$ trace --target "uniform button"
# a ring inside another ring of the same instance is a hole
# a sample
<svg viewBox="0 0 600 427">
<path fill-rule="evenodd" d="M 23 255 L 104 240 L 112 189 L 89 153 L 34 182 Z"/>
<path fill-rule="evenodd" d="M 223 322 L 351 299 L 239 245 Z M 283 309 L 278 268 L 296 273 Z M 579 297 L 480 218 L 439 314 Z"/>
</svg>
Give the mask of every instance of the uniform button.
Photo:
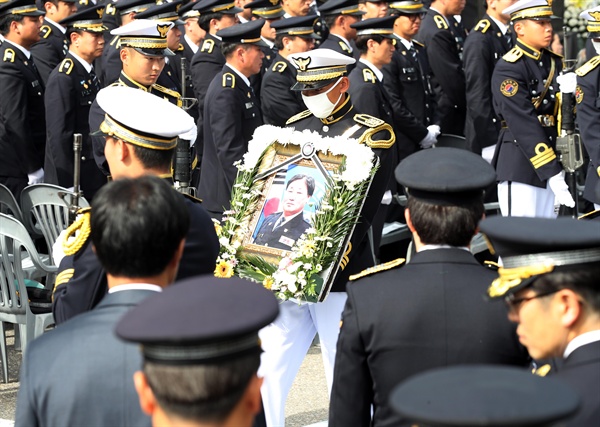
<svg viewBox="0 0 600 427">
<path fill-rule="evenodd" d="M 329 131 L 329 127 L 326 125 L 322 127 L 322 131 L 324 132 L 328 132 Z"/>
<path fill-rule="evenodd" d="M 543 62 L 540 61 L 539 64 L 540 67 L 543 66 Z"/>
<path fill-rule="evenodd" d="M 544 79 L 543 82 L 543 84 L 546 84 L 547 80 L 548 79 Z"/>
<path fill-rule="evenodd" d="M 253 112 L 252 117 L 255 117 L 255 114 Z"/>
<path fill-rule="evenodd" d="M 92 104 L 92 102 L 90 101 L 88 101 L 88 104 Z"/>
<path fill-rule="evenodd" d="M 551 94 L 551 98 L 554 99 L 555 97 L 555 95 L 553 94 Z"/>
<path fill-rule="evenodd" d="M 85 161 L 86 159 L 85 155 L 84 157 L 83 155 L 81 158 L 82 161 Z"/>
<path fill-rule="evenodd" d="M 546 99 L 544 99 L 543 102 L 544 106 L 546 103 L 547 105 L 549 101 Z"/>
<path fill-rule="evenodd" d="M 553 85 L 549 86 L 549 90 L 553 90 L 553 86 L 551 86 Z"/>
<path fill-rule="evenodd" d="M 425 104 L 426 108 L 430 107 L 429 106 L 429 104 Z"/>
<path fill-rule="evenodd" d="M 493 123 L 496 123 L 497 119 L 496 121 L 496 118 L 494 118 L 492 119 Z"/>
<path fill-rule="evenodd" d="M 531 93 L 532 95 L 536 95 L 538 93 L 534 90 L 532 90 Z"/>
</svg>

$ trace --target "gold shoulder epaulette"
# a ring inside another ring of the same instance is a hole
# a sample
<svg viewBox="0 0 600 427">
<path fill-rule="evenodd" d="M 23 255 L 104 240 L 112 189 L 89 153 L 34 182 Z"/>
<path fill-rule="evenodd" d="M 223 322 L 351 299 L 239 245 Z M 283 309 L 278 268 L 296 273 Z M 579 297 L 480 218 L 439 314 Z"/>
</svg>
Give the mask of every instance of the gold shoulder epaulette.
<svg viewBox="0 0 600 427">
<path fill-rule="evenodd" d="M 186 193 L 181 193 L 185 198 L 190 200 L 194 202 L 195 203 L 202 203 L 202 199 L 200 199 L 196 197 Z"/>
<path fill-rule="evenodd" d="M 287 63 L 286 63 L 283 61 L 279 61 L 275 63 L 272 68 L 272 71 L 282 73 L 287 67 Z"/>
<path fill-rule="evenodd" d="M 417 41 L 413 39 L 412 41 L 414 45 L 415 44 L 422 47 L 426 47 L 425 46 L 424 44 Z"/>
<path fill-rule="evenodd" d="M 439 15 L 436 15 L 433 17 L 434 21 L 439 29 L 449 29 L 448 24 L 446 20 L 443 16 Z"/>
<path fill-rule="evenodd" d="M 91 208 L 84 208 L 79 210 L 77 220 L 67 228 L 63 243 L 63 250 L 66 256 L 74 255 L 84 246 L 91 232 Z"/>
<path fill-rule="evenodd" d="M 557 53 L 547 48 L 544 49 L 544 50 L 553 56 L 559 58 L 564 58 L 563 55 Z"/>
<path fill-rule="evenodd" d="M 55 282 L 53 290 L 53 295 L 57 287 L 70 281 L 74 274 L 74 270 L 73 268 L 69 268 L 62 271 L 56 276 Z"/>
<path fill-rule="evenodd" d="M 67 75 L 71 73 L 74 66 L 74 64 L 73 60 L 69 58 L 65 58 L 61 63 L 58 70 L 59 73 L 63 73 Z"/>
<path fill-rule="evenodd" d="M 180 98 L 181 96 L 179 92 L 169 89 L 163 86 L 156 84 L 151 85 L 157 90 L 173 97 Z"/>
<path fill-rule="evenodd" d="M 286 125 L 293 123 L 310 116 L 313 114 L 307 109 L 293 116 L 287 120 Z"/>
<path fill-rule="evenodd" d="M 576 70 L 575 73 L 579 76 L 584 76 L 597 67 L 600 63 L 600 55 L 594 57 L 588 61 L 583 65 Z"/>
<path fill-rule="evenodd" d="M 200 50 L 201 52 L 205 52 L 211 54 L 214 48 L 214 40 L 210 39 L 205 39 Z"/>
<path fill-rule="evenodd" d="M 340 40 L 339 43 L 340 46 L 342 50 L 347 52 L 350 53 L 352 53 L 351 52 L 350 48 L 346 45 L 346 43 Z"/>
<path fill-rule="evenodd" d="M 532 371 L 533 374 L 541 377 L 545 377 L 551 370 L 551 365 L 549 364 L 545 364 L 533 370 Z"/>
<path fill-rule="evenodd" d="M 4 62 L 9 62 L 14 63 L 16 55 L 14 50 L 11 48 L 7 48 L 6 50 L 5 48 L 3 59 Z"/>
<path fill-rule="evenodd" d="M 506 62 L 513 63 L 523 56 L 523 51 L 517 46 L 515 46 L 503 56 L 503 58 Z"/>
<path fill-rule="evenodd" d="M 398 258 L 398 259 L 381 264 L 368 268 L 357 274 L 351 275 L 349 278 L 350 281 L 354 281 L 363 277 L 371 275 L 379 272 L 386 271 L 402 265 L 406 262 L 404 258 Z"/>
<path fill-rule="evenodd" d="M 382 120 L 373 116 L 366 114 L 356 114 L 354 117 L 354 121 L 364 126 L 368 127 L 358 139 L 358 143 L 363 143 L 372 148 L 380 148 L 387 149 L 394 145 L 396 139 L 394 130 L 389 124 Z M 383 135 L 388 135 L 388 139 L 379 139 L 375 140 L 374 136 L 380 132 L 383 132 Z"/>
<path fill-rule="evenodd" d="M 224 73 L 222 77 L 222 87 L 236 88 L 235 87 L 236 80 L 233 73 Z"/>
<path fill-rule="evenodd" d="M 483 34 L 485 34 L 489 28 L 491 24 L 489 20 L 487 19 L 481 19 L 474 28 L 473 31 L 480 32 Z"/>
<path fill-rule="evenodd" d="M 383 120 L 367 114 L 355 114 L 354 117 L 354 121 L 355 121 L 360 124 L 371 128 L 375 128 L 385 123 L 385 121 Z"/>
<path fill-rule="evenodd" d="M 43 25 L 40 29 L 40 34 L 43 39 L 48 38 L 52 31 L 51 27 L 47 25 Z"/>
<path fill-rule="evenodd" d="M 368 68 L 364 68 L 366 69 L 363 69 L 363 78 L 365 82 L 369 82 L 375 84 L 377 79 L 376 78 L 376 77 L 372 70 Z"/>
<path fill-rule="evenodd" d="M 487 260 L 485 261 L 484 262 L 484 266 L 490 269 L 495 270 L 497 270 L 502 267 L 496 262 Z"/>
</svg>

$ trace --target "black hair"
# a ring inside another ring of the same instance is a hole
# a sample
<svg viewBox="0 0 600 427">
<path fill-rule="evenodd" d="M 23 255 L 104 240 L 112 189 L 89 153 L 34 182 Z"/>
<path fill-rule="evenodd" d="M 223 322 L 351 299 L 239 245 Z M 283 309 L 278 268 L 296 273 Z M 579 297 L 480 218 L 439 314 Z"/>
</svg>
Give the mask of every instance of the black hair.
<svg viewBox="0 0 600 427">
<path fill-rule="evenodd" d="M 167 150 L 157 150 L 143 147 L 128 143 L 133 150 L 136 156 L 140 161 L 145 169 L 155 169 L 164 171 L 170 167 L 175 152 L 175 148 Z"/>
<path fill-rule="evenodd" d="M 198 20 L 198 24 L 200 27 L 202 29 L 208 33 L 210 29 L 210 21 L 215 18 L 218 22 L 222 19 L 225 14 L 221 12 L 209 12 L 211 13 L 201 14 Z"/>
<path fill-rule="evenodd" d="M 579 265 L 572 268 L 565 266 L 558 270 L 541 276 L 534 281 L 530 288 L 540 294 L 545 294 L 555 292 L 564 289 L 569 289 L 578 294 L 582 297 L 583 302 L 593 313 L 600 314 L 600 290 L 598 286 L 598 277 L 600 277 L 600 263 L 595 263 L 588 266 Z"/>
<path fill-rule="evenodd" d="M 380 35 L 373 34 L 371 35 L 362 35 L 357 37 L 355 41 L 357 49 L 361 54 L 365 54 L 368 50 L 368 40 L 373 40 L 378 43 L 380 44 L 384 41 L 384 37 Z"/>
<path fill-rule="evenodd" d="M 3 16 L 0 17 L 0 34 L 4 36 L 6 36 L 9 32 L 10 28 L 10 24 L 14 21 L 20 23 L 22 23 L 25 17 L 24 15 L 10 14 Z"/>
<path fill-rule="evenodd" d="M 312 196 L 314 192 L 315 188 L 315 179 L 311 176 L 303 174 L 297 174 L 288 180 L 288 181 L 286 185 L 286 189 L 295 181 L 301 180 L 305 180 L 307 191 L 308 196 Z"/>
</svg>

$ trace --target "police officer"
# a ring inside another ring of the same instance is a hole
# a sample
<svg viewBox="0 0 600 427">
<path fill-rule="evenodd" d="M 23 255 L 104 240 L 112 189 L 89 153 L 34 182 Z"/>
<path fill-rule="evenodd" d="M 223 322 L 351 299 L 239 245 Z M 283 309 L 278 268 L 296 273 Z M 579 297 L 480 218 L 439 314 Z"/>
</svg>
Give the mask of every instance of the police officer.
<svg viewBox="0 0 600 427">
<path fill-rule="evenodd" d="M 46 12 L 41 29 L 41 40 L 32 46 L 31 51 L 44 84 L 46 83 L 51 72 L 67 54 L 68 48 L 67 38 L 65 35 L 67 29 L 58 22 L 77 12 L 76 0 L 48 0 L 43 4 Z"/>
<path fill-rule="evenodd" d="M 582 397 L 582 404 L 577 414 L 567 425 L 572 426 L 594 426 L 600 424 L 600 408 L 598 401 L 600 394 L 600 289 L 597 278 L 600 273 L 600 224 L 595 221 L 579 221 L 569 218 L 548 219 L 544 218 L 504 218 L 496 215 L 482 222 L 481 229 L 490 243 L 490 247 L 502 258 L 504 267 L 498 270 L 499 276 L 488 289 L 488 296 L 493 299 L 504 299 L 508 308 L 508 319 L 518 324 L 518 337 L 534 359 L 558 358 L 562 360 L 555 377 L 565 382 Z"/>
<path fill-rule="evenodd" d="M 491 78 L 496 62 L 512 48 L 512 33 L 509 22 L 511 16 L 502 13 L 505 8 L 513 4 L 516 0 L 487 0 L 487 6 L 486 13 L 474 28 L 466 39 L 464 47 L 464 66 L 466 81 L 467 118 L 465 129 L 465 134 L 470 150 L 482 155 L 487 161 L 491 162 L 501 126 L 500 122 L 493 109 L 492 97 Z"/>
<path fill-rule="evenodd" d="M 329 35 L 320 43 L 319 48 L 326 48 L 353 58 L 358 61 L 360 54 L 357 50 L 353 40 L 356 38 L 356 30 L 350 27 L 350 25 L 360 21 L 365 12 L 358 8 L 358 0 L 330 0 L 318 6 L 318 10 L 329 30 Z M 355 64 L 350 64 L 349 73 Z"/>
<path fill-rule="evenodd" d="M 203 161 L 198 192 L 211 216 L 220 219 L 224 210 L 229 209 L 230 194 L 237 174 L 235 163 L 248 151 L 248 143 L 257 127 L 263 124 L 259 103 L 251 88 L 249 78 L 260 71 L 264 54 L 260 48 L 266 45 L 259 36 L 264 20 L 255 20 L 220 30 L 216 35 L 222 39 L 221 49 L 227 61 L 220 73 L 216 75 L 210 84 L 206 95 L 210 102 L 205 105 L 203 117 L 204 123 L 204 138 Z"/>
<path fill-rule="evenodd" d="M 314 15 L 292 17 L 273 22 L 270 26 L 275 29 L 276 34 L 274 43 L 277 53 L 270 68 L 265 73 L 262 83 L 262 90 L 260 95 L 263 118 L 265 123 L 283 127 L 288 119 L 306 109 L 299 92 L 289 90 L 296 82 L 296 68 L 287 59 L 290 54 L 310 51 L 314 46 L 314 40 L 318 37 L 314 32 L 314 25 L 318 17 Z"/>
<path fill-rule="evenodd" d="M 465 81 L 462 60 L 462 52 L 465 33 L 461 36 L 462 31 L 457 24 L 454 15 L 460 15 L 466 2 L 459 0 L 452 0 L 447 2 L 439 0 L 434 0 L 423 21 L 417 37 L 426 46 L 429 63 L 433 74 L 432 83 L 436 96 L 441 132 L 447 134 L 464 135 L 464 129 L 466 112 Z"/>
<path fill-rule="evenodd" d="M 44 85 L 30 51 L 32 45 L 40 39 L 40 16 L 44 14 L 36 8 L 33 0 L 13 0 L 0 5 L 0 32 L 4 38 L 0 48 L 0 182 L 11 190 L 18 200 L 22 190 L 29 183 L 41 182 L 43 178 L 43 169 L 46 135 L 44 111 Z"/>
<path fill-rule="evenodd" d="M 590 158 L 585 184 L 584 197 L 594 204 L 596 210 L 600 209 L 600 142 L 599 137 L 600 127 L 600 56 L 595 56 L 576 71 L 578 84 L 575 94 L 577 105 L 577 119 L 583 142 Z M 581 17 L 587 20 L 587 30 L 596 52 L 600 52 L 600 6 L 582 12 Z"/>
<path fill-rule="evenodd" d="M 150 19 L 159 22 L 171 22 L 173 25 L 167 34 L 167 46 L 172 52 L 176 52 L 179 48 L 180 44 L 181 32 L 178 26 L 185 24 L 179 17 L 178 10 L 181 5 L 183 0 L 179 0 L 150 7 L 144 11 L 137 14 L 135 19 Z M 171 59 L 175 57 L 165 56 L 165 65 L 157 80 L 157 84 L 170 90 L 181 93 L 181 72 L 180 68 L 176 68 L 176 63 Z"/>
<path fill-rule="evenodd" d="M 389 1 L 378 1 L 364 0 L 360 0 L 358 5 L 359 9 L 365 12 L 362 18 L 363 20 L 373 18 L 381 18 L 386 16 L 389 8 Z"/>
<path fill-rule="evenodd" d="M 142 90 L 115 85 L 101 90 L 98 94 L 96 102 L 106 114 L 98 132 L 106 141 L 106 159 L 114 178 L 134 178 L 145 175 L 154 175 L 162 177 L 172 185 L 171 162 L 177 142 L 177 137 L 185 133 L 195 132 L 193 119 L 180 108 L 159 97 Z M 88 211 L 82 215 L 67 232 L 68 237 L 59 241 L 66 256 L 61 261 L 55 285 L 53 301 L 53 314 L 57 324 L 61 323 L 78 314 L 94 308 L 107 292 L 107 285 L 105 273 L 87 237 L 89 233 Z M 185 199 L 190 218 L 190 229 L 187 234 L 182 258 L 177 275 L 178 279 L 204 274 L 213 274 L 220 246 L 212 222 L 197 198 L 181 195 Z"/>
<path fill-rule="evenodd" d="M 544 0 L 520 0 L 502 12 L 510 15 L 517 38 L 515 46 L 497 63 L 492 76 L 492 85 L 494 108 L 501 120 L 502 126 L 492 164 L 496 167 L 498 186 L 498 197 L 502 214 L 506 216 L 528 216 L 555 217 L 554 208 L 555 195 L 558 203 L 573 207 L 574 202 L 562 175 L 555 148 L 557 134 L 556 119 L 558 86 L 556 77 L 562 68 L 562 58 L 547 49 L 552 39 L 551 6 Z"/>
<path fill-rule="evenodd" d="M 106 29 L 100 20 L 104 6 L 97 6 L 92 8 L 87 8 L 70 16 L 61 22 L 67 29 L 67 34 L 70 40 L 69 52 L 66 57 L 50 75 L 46 88 L 45 97 L 47 132 L 47 141 L 44 167 L 45 175 L 45 182 L 68 188 L 74 186 L 74 177 L 73 134 L 80 133 L 83 137 L 80 177 L 81 189 L 88 200 L 92 199 L 96 191 L 106 182 L 106 178 L 97 167 L 93 157 L 91 139 L 89 135 L 89 111 L 101 86 L 93 69 L 93 60 L 101 56 L 104 43 L 102 32 Z"/>
<path fill-rule="evenodd" d="M 342 309 L 346 300 L 345 286 L 349 276 L 373 265 L 373 259 L 367 236 L 367 232 L 378 209 L 393 167 L 393 148 L 395 137 L 392 127 L 382 120 L 361 112 L 353 107 L 348 91 L 347 65 L 352 64 L 354 59 L 334 51 L 320 48 L 312 51 L 290 55 L 291 62 L 298 68 L 297 81 L 292 90 L 300 91 L 308 110 L 289 119 L 287 123 L 290 127 L 315 131 L 324 136 L 340 136 L 357 139 L 371 147 L 380 160 L 380 167 L 376 173 L 338 273 L 333 282 L 331 291 L 324 302 L 303 304 L 291 301 L 280 303 L 281 317 L 260 332 L 265 351 L 260 369 L 265 378 L 262 394 L 268 426 L 284 425 L 284 406 L 290 387 L 314 337 L 318 331 L 321 344 L 328 388 L 331 389 L 336 346 Z"/>
</svg>

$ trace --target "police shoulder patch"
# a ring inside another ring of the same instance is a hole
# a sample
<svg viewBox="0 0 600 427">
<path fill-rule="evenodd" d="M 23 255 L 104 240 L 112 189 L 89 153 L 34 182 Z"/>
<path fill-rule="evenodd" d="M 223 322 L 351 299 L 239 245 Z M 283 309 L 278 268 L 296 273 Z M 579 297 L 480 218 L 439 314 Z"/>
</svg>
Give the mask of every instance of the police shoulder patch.
<svg viewBox="0 0 600 427">
<path fill-rule="evenodd" d="M 523 56 L 523 51 L 517 46 L 515 46 L 502 57 L 506 62 L 513 63 Z"/>
<path fill-rule="evenodd" d="M 515 95 L 518 91 L 519 87 L 517 82 L 511 79 L 507 79 L 502 82 L 500 86 L 500 90 L 503 95 L 507 97 L 511 97 Z"/>
<path fill-rule="evenodd" d="M 355 114 L 354 117 L 354 121 L 360 124 L 371 128 L 375 128 L 385 123 L 385 121 L 383 120 L 367 114 Z"/>
<path fill-rule="evenodd" d="M 180 43 L 176 51 L 179 52 L 183 52 L 185 49 L 184 45 Z"/>
<path fill-rule="evenodd" d="M 68 75 L 72 72 L 74 65 L 74 64 L 73 60 L 69 58 L 65 58 L 61 63 L 58 70 L 59 73 L 63 73 L 67 75 Z"/>
<path fill-rule="evenodd" d="M 351 53 L 350 47 L 344 42 L 340 40 L 339 43 L 340 46 L 342 50 L 346 52 Z"/>
<path fill-rule="evenodd" d="M 287 67 L 287 63 L 286 63 L 283 61 L 279 61 L 275 63 L 272 68 L 272 71 L 282 73 Z"/>
<path fill-rule="evenodd" d="M 364 68 L 366 69 L 363 69 L 363 78 L 365 82 L 376 83 L 377 78 L 376 77 L 372 70 L 368 68 Z"/>
<path fill-rule="evenodd" d="M 235 87 L 235 81 L 236 83 L 235 77 L 233 73 L 224 73 L 222 77 L 222 87 L 226 87 L 233 88 Z"/>
<path fill-rule="evenodd" d="M 550 364 L 546 364 L 532 370 L 532 374 L 542 377 L 546 377 L 551 370 L 551 366 Z"/>
<path fill-rule="evenodd" d="M 52 31 L 51 27 L 47 25 L 43 25 L 40 29 L 40 36 L 45 39 L 49 37 Z"/>
<path fill-rule="evenodd" d="M 491 24 L 489 20 L 487 19 L 481 19 L 474 28 L 473 31 L 478 32 L 482 32 L 480 33 L 485 34 L 489 28 Z"/>
<path fill-rule="evenodd" d="M 16 55 L 14 50 L 12 48 L 8 48 L 6 49 L 5 49 L 3 57 L 3 62 L 9 62 L 14 63 Z"/>
<path fill-rule="evenodd" d="M 588 61 L 574 72 L 581 77 L 585 76 L 587 74 L 596 68 L 600 63 L 600 55 L 594 57 Z"/>
<path fill-rule="evenodd" d="M 433 17 L 434 21 L 439 29 L 449 29 L 449 27 L 445 18 L 441 15 L 436 15 Z"/>
<path fill-rule="evenodd" d="M 577 85 L 576 88 L 575 93 L 575 97 L 577 104 L 581 103 L 584 97 L 584 93 L 583 90 L 580 85 Z"/>
<path fill-rule="evenodd" d="M 105 9 L 104 13 L 105 13 L 108 15 L 115 15 L 116 13 L 116 9 L 115 5 L 109 2 L 106 6 Z"/>
<path fill-rule="evenodd" d="M 354 281 L 367 276 L 375 274 L 380 272 L 389 270 L 394 268 L 399 267 L 405 264 L 405 258 L 398 258 L 398 259 L 381 264 L 368 268 L 357 274 L 351 275 L 349 278 L 350 281 Z"/>
<path fill-rule="evenodd" d="M 69 268 L 62 271 L 56 276 L 54 287 L 54 292 L 58 286 L 68 283 L 73 276 L 74 274 L 74 270 L 73 268 Z"/>
<path fill-rule="evenodd" d="M 286 125 L 288 125 L 303 119 L 312 115 L 312 113 L 307 109 L 291 117 L 287 120 Z"/>
<path fill-rule="evenodd" d="M 205 52 L 209 54 L 211 54 L 213 51 L 215 42 L 211 39 L 205 39 L 200 50 L 201 52 Z"/>
</svg>

